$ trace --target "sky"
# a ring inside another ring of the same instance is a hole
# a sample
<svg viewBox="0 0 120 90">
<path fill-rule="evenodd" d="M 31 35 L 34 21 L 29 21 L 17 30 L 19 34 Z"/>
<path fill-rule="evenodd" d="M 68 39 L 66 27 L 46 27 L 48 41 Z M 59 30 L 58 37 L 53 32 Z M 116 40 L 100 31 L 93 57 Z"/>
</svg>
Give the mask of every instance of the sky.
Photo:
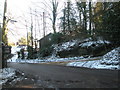
<svg viewBox="0 0 120 90">
<path fill-rule="evenodd" d="M 52 28 L 52 24 L 49 18 L 50 18 L 51 14 L 51 12 L 50 8 L 52 7 L 51 4 L 50 0 L 7 0 L 7 17 L 11 18 L 11 20 L 14 20 L 18 22 L 9 22 L 8 27 L 9 29 L 8 34 L 8 38 L 10 42 L 16 42 L 22 37 L 26 37 L 27 33 L 27 31 L 30 32 L 31 20 L 31 14 L 29 13 L 32 13 L 33 29 L 34 33 L 33 31 L 33 38 L 35 35 L 35 30 L 37 34 L 37 37 L 35 38 L 39 39 L 43 37 L 43 12 L 45 12 L 46 30 L 46 34 L 50 34 L 48 33 L 53 32 Z M 6 0 L 0 0 L 0 23 L 2 23 L 2 15 L 4 8 L 4 1 Z M 58 8 L 58 12 L 60 12 L 61 12 L 62 8 L 64 8 L 64 2 L 68 0 L 58 0 L 59 2 Z M 60 13 L 59 13 L 58 16 L 56 24 L 57 26 L 57 31 L 59 31 L 59 28 L 58 28 L 60 20 L 59 19 L 62 14 Z M 75 3 L 75 0 L 70 0 L 74 3 Z M 43 4 L 46 3 L 48 4 Z M 92 0 L 94 1 L 96 0 Z M 36 16 L 37 14 L 37 18 Z"/>
<path fill-rule="evenodd" d="M 11 18 L 11 20 L 14 20 L 18 22 L 12 22 L 14 23 L 9 22 L 8 27 L 9 28 L 8 35 L 8 40 L 11 42 L 16 42 L 22 37 L 26 37 L 27 33 L 27 31 L 30 32 L 31 14 L 29 13 L 37 14 L 37 17 L 34 16 L 36 15 L 32 15 L 33 21 L 33 38 L 35 35 L 35 29 L 37 33 L 37 39 L 39 39 L 43 37 L 43 25 L 42 16 L 44 11 L 45 13 L 46 20 L 45 18 L 46 24 L 46 34 L 48 34 L 53 31 L 52 28 L 52 24 L 49 18 L 50 18 L 51 13 L 50 9 L 51 5 L 50 0 L 7 0 L 7 17 Z M 4 0 L 1 2 L 0 0 L 0 4 L 2 8 L 0 8 L 3 13 L 4 1 Z M 64 2 L 64 0 L 57 0 L 60 1 L 59 7 L 61 8 L 63 4 L 60 2 Z M 44 3 L 48 3 L 46 5 L 42 4 Z M 36 24 L 36 28 L 35 26 Z M 1 20 L 2 22 L 2 19 Z"/>
<path fill-rule="evenodd" d="M 34 4 L 35 3 L 39 1 L 40 3 L 40 0 L 8 0 L 8 13 L 11 13 L 14 20 L 18 21 L 17 22 L 13 24 L 10 23 L 9 25 L 9 29 L 10 29 L 8 34 L 8 38 L 10 42 L 13 41 L 15 42 L 22 37 L 26 37 L 27 33 L 28 30 L 30 33 L 30 17 L 31 17 L 30 12 L 30 8 L 33 9 L 35 9 L 36 8 Z M 29 26 L 29 27 L 26 28 L 26 25 Z M 34 28 L 33 26 L 33 30 L 34 32 Z M 41 5 L 40 5 L 40 6 L 44 7 Z M 33 18 L 35 17 L 33 16 L 32 16 Z M 25 21 L 26 19 L 26 23 Z M 38 39 L 40 39 L 39 37 Z"/>
</svg>

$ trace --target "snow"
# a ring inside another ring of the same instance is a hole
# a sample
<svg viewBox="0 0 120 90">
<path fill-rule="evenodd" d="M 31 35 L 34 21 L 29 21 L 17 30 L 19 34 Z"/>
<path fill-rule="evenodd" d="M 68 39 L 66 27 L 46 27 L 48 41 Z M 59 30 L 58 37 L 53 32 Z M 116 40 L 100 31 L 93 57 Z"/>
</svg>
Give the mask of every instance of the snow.
<svg viewBox="0 0 120 90">
<path fill-rule="evenodd" d="M 120 64 L 119 62 L 120 58 L 120 47 L 119 47 L 117 48 L 116 48 L 106 54 L 101 58 L 103 59 L 93 61 L 89 61 L 77 62 L 72 62 L 67 64 L 67 66 L 71 66 L 82 67 L 92 68 L 101 69 L 109 69 L 116 70 L 120 70 L 119 64 Z"/>
<path fill-rule="evenodd" d="M 14 54 L 16 53 L 17 49 L 16 45 L 15 47 L 14 45 L 11 49 L 11 53 Z"/>
<path fill-rule="evenodd" d="M 53 48 L 56 53 L 61 51 L 65 51 L 63 50 L 67 51 L 72 50 L 75 46 L 84 47 L 91 47 L 93 45 L 97 46 L 98 48 L 98 46 L 106 44 L 110 44 L 110 42 L 105 40 L 100 40 L 92 41 L 92 39 L 90 38 L 86 38 L 88 39 L 80 40 L 72 40 L 68 42 L 65 42 L 60 44 L 56 44 L 52 45 Z"/>
<path fill-rule="evenodd" d="M 99 46 L 101 44 L 105 44 L 103 43 L 110 44 L 110 42 L 108 41 L 99 40 L 97 41 L 89 41 L 81 44 L 78 46 L 85 47 L 89 47 L 93 45 L 94 43 L 95 46 Z"/>
<path fill-rule="evenodd" d="M 68 66 L 72 66 L 81 67 L 93 68 L 100 69 L 107 69 L 118 70 L 120 69 L 119 65 L 120 55 L 119 56 L 120 52 L 120 47 L 119 47 L 117 48 L 116 48 L 106 54 L 102 57 L 103 58 L 99 60 L 95 60 L 96 57 L 92 58 L 88 57 L 89 58 L 84 58 L 83 56 L 77 57 L 61 58 L 57 57 L 53 54 L 51 57 L 47 57 L 43 59 L 28 59 L 30 60 L 26 59 L 21 60 L 23 59 L 17 59 L 17 55 L 13 55 L 15 56 L 7 61 L 9 62 L 13 62 L 24 63 L 40 63 L 55 62 L 63 62 L 72 61 L 66 65 Z M 92 61 L 89 60 L 91 59 Z M 72 45 L 74 45 L 73 43 Z"/>
<path fill-rule="evenodd" d="M 11 62 L 24 63 L 40 63 L 53 62 L 61 62 L 75 60 L 79 60 L 85 58 L 83 56 L 79 57 L 73 57 L 65 58 L 53 57 L 53 56 L 42 59 L 19 59 L 18 60 L 17 55 L 13 55 L 15 56 L 13 57 L 6 62 Z"/>
<path fill-rule="evenodd" d="M 43 59 L 18 59 L 18 57 L 16 53 L 12 58 L 7 61 L 7 62 L 11 62 L 24 63 L 40 63 L 53 62 L 61 62 L 75 60 L 79 60 L 85 58 L 83 56 L 77 57 L 61 58 L 57 57 L 56 58 L 56 54 L 54 52 L 53 55 L 45 58 Z M 12 50 L 12 52 L 16 52 L 16 48 L 14 48 L 16 47 L 12 48 L 11 52 Z"/>
<path fill-rule="evenodd" d="M 77 40 L 71 40 L 71 41 L 63 43 L 61 44 L 63 45 L 59 45 L 57 44 L 53 45 L 55 51 L 56 50 L 57 51 L 70 50 L 72 46 L 73 47 L 77 42 Z"/>
<path fill-rule="evenodd" d="M 15 76 L 15 69 L 9 68 L 3 68 L 5 69 L 0 69 L 0 85 L 1 85 L 7 82 L 10 78 L 14 78 Z"/>
<path fill-rule="evenodd" d="M 16 53 L 12 58 L 7 61 L 7 62 L 11 62 L 24 63 L 40 63 L 53 62 L 62 62 L 76 60 L 80 60 L 85 58 L 83 56 L 77 57 L 61 58 L 57 57 L 55 53 L 53 53 L 53 55 L 45 58 L 43 59 L 18 59 L 18 57 Z M 12 48 L 12 51 L 15 51 L 16 48 Z"/>
</svg>

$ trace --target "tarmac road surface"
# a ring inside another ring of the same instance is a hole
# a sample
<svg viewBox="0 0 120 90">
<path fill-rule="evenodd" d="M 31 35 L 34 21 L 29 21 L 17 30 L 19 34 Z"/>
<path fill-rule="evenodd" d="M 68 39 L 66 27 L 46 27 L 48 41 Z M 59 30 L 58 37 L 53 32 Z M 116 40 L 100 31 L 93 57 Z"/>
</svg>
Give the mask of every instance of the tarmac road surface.
<svg viewBox="0 0 120 90">
<path fill-rule="evenodd" d="M 8 63 L 8 66 L 14 68 L 15 68 L 25 73 L 26 76 L 31 75 L 36 77 L 37 79 L 36 85 L 37 84 L 44 84 L 44 87 L 48 87 L 49 88 L 53 87 L 62 88 L 118 88 L 118 83 L 120 83 L 118 80 L 118 71 L 116 70 L 109 70 L 93 69 L 83 68 L 71 67 L 60 65 L 43 64 L 30 64 L 14 63 Z"/>
</svg>

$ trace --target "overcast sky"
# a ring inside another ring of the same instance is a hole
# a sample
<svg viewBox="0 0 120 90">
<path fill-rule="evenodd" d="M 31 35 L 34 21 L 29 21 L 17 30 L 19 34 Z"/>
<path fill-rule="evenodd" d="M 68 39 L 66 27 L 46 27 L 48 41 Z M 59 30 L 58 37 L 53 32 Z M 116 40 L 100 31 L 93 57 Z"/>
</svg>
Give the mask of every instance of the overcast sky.
<svg viewBox="0 0 120 90">
<path fill-rule="evenodd" d="M 31 7 L 31 11 L 33 14 L 37 14 L 37 17 L 35 17 L 35 15 L 32 16 L 33 20 L 33 32 L 34 30 L 33 35 L 35 31 L 36 30 L 37 30 L 37 39 L 40 39 L 43 35 L 43 27 L 42 16 L 44 11 L 45 13 L 46 20 L 45 18 L 46 24 L 46 31 L 47 33 L 45 34 L 49 34 L 48 33 L 53 31 L 52 28 L 52 24 L 49 18 L 50 18 L 51 13 L 50 9 L 52 6 L 51 7 L 51 3 L 50 1 L 52 0 L 7 0 L 7 16 L 18 22 L 14 23 L 10 23 L 9 21 L 8 29 L 9 27 L 8 37 L 10 41 L 16 42 L 20 37 L 25 36 L 26 38 L 27 33 L 27 29 L 30 33 L 30 26 L 31 20 L 30 9 Z M 64 6 L 64 2 L 68 0 L 58 0 L 59 2 L 58 12 L 59 12 L 56 24 L 57 24 L 58 27 L 59 24 L 59 19 L 62 14 L 60 13 Z M 4 3 L 5 0 L 0 0 L 0 23 L 2 23 L 2 19 Z M 73 4 L 74 2 L 75 4 L 75 0 L 71 0 Z M 36 28 L 35 27 L 35 21 L 36 23 Z M 26 25 L 28 26 L 26 29 Z M 96 0 L 92 0 L 94 1 Z M 27 21 L 27 25 L 26 23 Z M 57 29 L 58 31 L 58 28 Z"/>
<path fill-rule="evenodd" d="M 31 7 L 31 12 L 38 15 L 39 16 L 35 17 L 35 15 L 32 16 L 33 20 L 33 31 L 36 31 L 34 30 L 37 29 L 37 38 L 40 39 L 43 35 L 43 27 L 42 23 L 43 25 L 42 18 L 43 12 L 45 12 L 46 22 L 46 34 L 47 34 L 53 31 L 52 29 L 52 25 L 50 19 L 49 19 L 51 14 L 50 7 L 52 7 L 50 1 L 51 0 L 7 0 L 7 17 L 9 17 L 13 20 L 18 21 L 14 23 L 9 22 L 8 27 L 9 28 L 8 37 L 9 41 L 11 41 L 16 42 L 20 37 L 24 36 L 26 37 L 27 29 L 30 32 L 30 26 L 31 20 L 30 9 Z M 61 8 L 62 10 L 64 3 L 63 5 L 64 0 L 57 0 L 59 1 L 59 5 L 58 9 L 60 13 L 61 12 Z M 0 7 L 1 14 L 0 15 L 2 15 L 3 14 L 4 0 L 0 0 L 0 5 L 1 9 Z M 1 17 L 3 16 L 0 16 L 1 20 L 1 24 L 2 23 L 2 19 Z M 26 30 L 26 26 L 26 25 L 29 26 L 29 28 L 28 26 Z M 59 19 L 60 14 L 59 13 L 58 17 Z M 36 27 L 35 29 L 35 21 L 36 23 Z M 47 3 L 48 4 L 43 4 L 43 3 Z M 36 19 L 36 21 L 34 20 Z M 58 21 L 58 19 L 56 20 Z M 27 22 L 27 24 L 25 23 Z M 39 24 L 39 28 L 38 26 Z M 26 19 L 26 22 L 25 21 Z"/>
</svg>

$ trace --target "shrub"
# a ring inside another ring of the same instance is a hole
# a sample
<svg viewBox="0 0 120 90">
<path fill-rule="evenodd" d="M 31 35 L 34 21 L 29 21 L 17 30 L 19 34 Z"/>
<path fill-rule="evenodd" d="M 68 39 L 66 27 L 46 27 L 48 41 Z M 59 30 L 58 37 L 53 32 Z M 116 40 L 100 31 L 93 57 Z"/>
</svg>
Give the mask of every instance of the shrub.
<svg viewBox="0 0 120 90">
<path fill-rule="evenodd" d="M 59 33 L 56 33 L 52 35 L 51 40 L 51 44 L 57 44 L 61 42 L 62 42 L 62 40 L 63 34 Z"/>
<path fill-rule="evenodd" d="M 45 57 L 51 55 L 51 54 L 53 50 L 54 49 L 50 46 L 49 46 L 42 48 L 39 53 L 39 57 Z"/>
</svg>

